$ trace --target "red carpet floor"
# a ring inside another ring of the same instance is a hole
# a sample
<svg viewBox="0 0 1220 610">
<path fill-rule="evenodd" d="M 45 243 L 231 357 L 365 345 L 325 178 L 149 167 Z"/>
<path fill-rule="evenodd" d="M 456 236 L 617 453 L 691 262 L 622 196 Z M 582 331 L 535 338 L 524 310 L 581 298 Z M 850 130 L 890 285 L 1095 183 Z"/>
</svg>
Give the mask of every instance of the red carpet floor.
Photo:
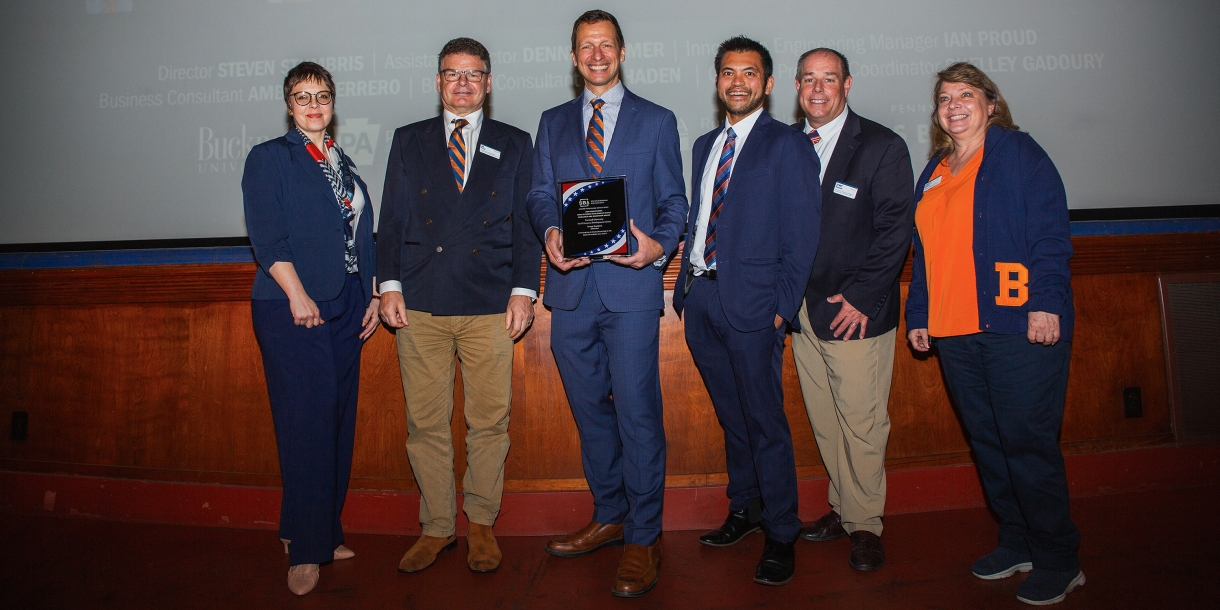
<svg viewBox="0 0 1220 610">
<path fill-rule="evenodd" d="M 667 532 L 659 586 L 643 598 L 623 601 L 608 594 L 620 551 L 606 548 L 586 557 L 560 560 L 543 552 L 544 537 L 500 537 L 506 562 L 496 574 L 474 575 L 465 567 L 465 541 L 422 574 L 397 574 L 396 565 L 413 537 L 350 534 L 347 544 L 358 554 L 354 559 L 322 567 L 319 587 L 303 599 L 292 595 L 285 586 L 287 561 L 273 531 L 125 523 L 53 516 L 0 515 L 0 608 L 403 608 L 408 609 L 517 608 L 701 608 L 1022 608 L 1014 593 L 1024 575 L 987 583 L 969 574 L 971 562 L 994 547 L 996 527 L 986 509 L 969 509 L 891 516 L 885 522 L 886 565 L 878 572 L 862 574 L 847 567 L 848 539 L 824 543 L 797 543 L 798 575 L 789 585 L 777 588 L 758 586 L 750 580 L 764 540 L 757 535 L 728 550 L 699 546 L 696 532 Z M 1220 486 L 1214 486 L 1080 498 L 1073 501 L 1073 516 L 1084 537 L 1080 553 L 1088 583 L 1057 608 L 1220 608 L 1220 528 L 1216 524 Z"/>
</svg>

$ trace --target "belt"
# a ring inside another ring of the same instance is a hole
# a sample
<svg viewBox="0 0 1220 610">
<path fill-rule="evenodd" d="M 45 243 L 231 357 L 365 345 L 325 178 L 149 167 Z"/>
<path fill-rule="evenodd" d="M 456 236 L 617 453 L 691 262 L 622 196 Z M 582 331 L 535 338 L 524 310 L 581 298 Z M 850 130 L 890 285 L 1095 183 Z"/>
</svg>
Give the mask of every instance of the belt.
<svg viewBox="0 0 1220 610">
<path fill-rule="evenodd" d="M 694 276 L 715 281 L 717 278 L 717 269 L 706 269 L 700 274 Z"/>
</svg>

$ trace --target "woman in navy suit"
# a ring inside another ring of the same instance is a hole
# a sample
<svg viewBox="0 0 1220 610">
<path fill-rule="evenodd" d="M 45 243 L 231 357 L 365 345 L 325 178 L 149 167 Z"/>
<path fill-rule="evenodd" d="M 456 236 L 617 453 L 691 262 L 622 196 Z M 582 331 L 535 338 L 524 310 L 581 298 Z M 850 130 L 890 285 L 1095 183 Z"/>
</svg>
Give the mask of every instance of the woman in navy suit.
<svg viewBox="0 0 1220 610">
<path fill-rule="evenodd" d="M 351 161 L 327 133 L 333 118 L 334 84 L 331 74 L 317 63 L 303 62 L 290 70 L 284 81 L 285 100 L 293 125 L 286 135 L 255 146 L 247 156 L 242 185 L 247 228 L 258 266 L 252 293 L 253 326 L 261 349 L 278 448 L 283 487 L 279 535 L 290 557 L 288 587 L 300 596 L 317 586 L 319 564 L 355 555 L 344 543 L 340 519 L 350 475 L 357 403 L 360 354 L 363 342 L 377 329 L 377 296 L 373 292 L 376 263 L 372 234 L 373 214 L 365 185 Z"/>
</svg>

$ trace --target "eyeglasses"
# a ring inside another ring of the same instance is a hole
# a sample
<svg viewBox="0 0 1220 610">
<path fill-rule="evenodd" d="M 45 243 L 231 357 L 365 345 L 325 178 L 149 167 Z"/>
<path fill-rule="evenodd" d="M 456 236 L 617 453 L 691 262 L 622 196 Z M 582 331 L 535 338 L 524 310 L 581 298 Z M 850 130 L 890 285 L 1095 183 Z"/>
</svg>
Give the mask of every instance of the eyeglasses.
<svg viewBox="0 0 1220 610">
<path fill-rule="evenodd" d="M 302 91 L 291 94 L 292 98 L 298 106 L 309 106 L 312 100 L 316 100 L 317 104 L 322 105 L 328 105 L 332 103 L 333 99 L 333 94 L 329 91 L 323 91 L 313 93 Z"/>
<path fill-rule="evenodd" d="M 467 82 L 480 82 L 488 72 L 480 70 L 463 70 L 445 69 L 440 72 L 446 82 L 455 82 L 465 75 Z"/>
</svg>

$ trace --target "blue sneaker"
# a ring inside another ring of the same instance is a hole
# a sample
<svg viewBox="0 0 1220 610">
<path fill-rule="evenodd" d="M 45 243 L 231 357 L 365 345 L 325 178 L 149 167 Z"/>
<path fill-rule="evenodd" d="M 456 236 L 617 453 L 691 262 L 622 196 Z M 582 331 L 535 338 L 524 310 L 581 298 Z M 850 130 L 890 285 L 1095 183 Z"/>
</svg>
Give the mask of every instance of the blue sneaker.
<svg viewBox="0 0 1220 610">
<path fill-rule="evenodd" d="M 1068 593 L 1085 584 L 1085 577 L 1080 569 L 1060 572 L 1043 569 L 1034 569 L 1027 578 L 1019 587 L 1017 593 L 1017 600 L 1032 605 L 1049 605 L 1063 601 Z"/>
<path fill-rule="evenodd" d="M 1032 557 L 1003 547 L 999 547 L 988 554 L 978 559 L 972 566 L 972 573 L 977 577 L 984 580 L 993 580 L 1006 578 L 1017 572 L 1029 572 L 1032 568 Z"/>
</svg>

